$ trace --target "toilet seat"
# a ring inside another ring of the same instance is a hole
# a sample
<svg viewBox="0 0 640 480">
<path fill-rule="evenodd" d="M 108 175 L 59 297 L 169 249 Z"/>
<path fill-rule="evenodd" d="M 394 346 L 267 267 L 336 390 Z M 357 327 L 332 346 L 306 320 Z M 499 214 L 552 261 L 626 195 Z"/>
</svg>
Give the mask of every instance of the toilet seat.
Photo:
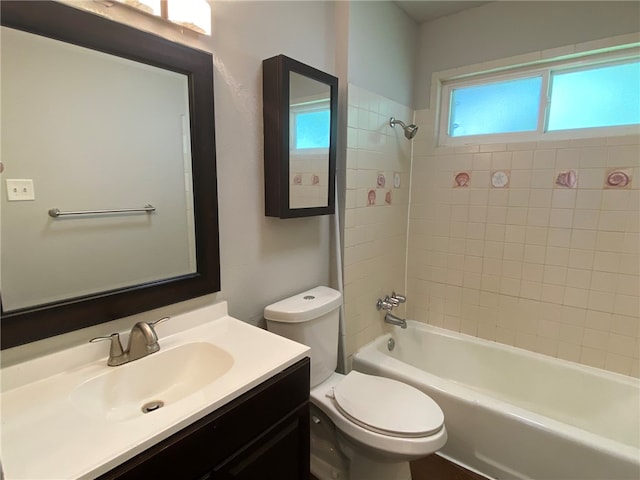
<svg viewBox="0 0 640 480">
<path fill-rule="evenodd" d="M 370 427 L 363 426 L 361 421 L 357 422 L 345 414 L 338 408 L 337 402 L 333 399 L 335 387 L 342 383 L 346 377 L 345 374 L 333 373 L 328 379 L 310 390 L 310 401 L 328 416 L 335 426 L 339 434 L 358 444 L 367 451 L 374 452 L 382 458 L 392 458 L 396 461 L 411 461 L 437 451 L 445 445 L 447 438 L 447 432 L 444 423 L 438 432 L 431 435 L 416 437 L 401 437 L 375 431 Z M 372 404 L 376 406 L 377 398 L 368 398 Z M 396 380 L 385 379 L 392 383 Z M 421 392 L 425 399 L 429 397 Z"/>
<path fill-rule="evenodd" d="M 403 438 L 419 438 L 432 435 L 443 429 L 444 417 L 438 405 L 429 397 L 419 390 L 409 385 L 388 378 L 373 376 L 354 371 L 348 374 L 338 383 L 333 387 L 333 400 L 338 410 L 349 419 L 358 425 L 368 430 L 384 435 Z"/>
</svg>

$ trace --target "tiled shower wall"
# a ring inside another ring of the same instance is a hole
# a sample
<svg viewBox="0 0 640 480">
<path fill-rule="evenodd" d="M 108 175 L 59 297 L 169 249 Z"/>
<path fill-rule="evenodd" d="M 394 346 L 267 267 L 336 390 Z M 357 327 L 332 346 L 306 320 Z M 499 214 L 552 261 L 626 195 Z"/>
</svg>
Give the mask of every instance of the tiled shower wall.
<svg viewBox="0 0 640 480">
<path fill-rule="evenodd" d="M 638 136 L 457 147 L 434 147 L 428 135 L 414 143 L 408 258 L 408 317 L 464 333 L 628 375 L 639 376 L 640 273 L 639 240 L 640 208 L 640 144 Z M 423 132 L 434 132 L 433 110 L 418 110 L 415 120 Z M 622 172 L 631 179 L 626 187 L 606 185 L 606 179 L 613 171 Z M 491 177 L 498 170 L 509 183 L 501 187 L 492 186 Z M 569 177 L 578 181 L 573 187 L 558 185 L 558 176 Z"/>
<path fill-rule="evenodd" d="M 388 119 L 393 116 L 408 123 L 412 121 L 413 111 L 408 107 L 353 85 L 348 85 L 348 114 L 347 163 L 344 256 L 345 311 L 348 344 L 347 351 L 349 356 L 358 348 L 382 334 L 387 327 L 383 322 L 384 315 L 375 309 L 376 300 L 395 291 L 404 294 L 405 276 L 411 144 L 404 136 L 400 127 L 390 128 Z M 396 311 L 399 315 L 404 314 L 404 307 Z"/>
</svg>

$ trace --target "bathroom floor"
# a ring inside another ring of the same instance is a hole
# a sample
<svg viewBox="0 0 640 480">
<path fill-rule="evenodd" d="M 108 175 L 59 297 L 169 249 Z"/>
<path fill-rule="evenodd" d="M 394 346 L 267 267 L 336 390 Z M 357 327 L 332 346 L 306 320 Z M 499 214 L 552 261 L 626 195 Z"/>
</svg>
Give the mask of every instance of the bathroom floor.
<svg viewBox="0 0 640 480">
<path fill-rule="evenodd" d="M 435 479 L 440 480 L 487 480 L 486 477 L 470 471 L 437 455 L 430 455 L 411 463 L 412 480 L 431 480 Z"/>
<path fill-rule="evenodd" d="M 484 476 L 474 473 L 443 458 L 437 455 L 431 455 L 410 463 L 411 465 L 412 480 L 488 480 Z M 317 480 L 312 474 L 310 480 Z"/>
</svg>

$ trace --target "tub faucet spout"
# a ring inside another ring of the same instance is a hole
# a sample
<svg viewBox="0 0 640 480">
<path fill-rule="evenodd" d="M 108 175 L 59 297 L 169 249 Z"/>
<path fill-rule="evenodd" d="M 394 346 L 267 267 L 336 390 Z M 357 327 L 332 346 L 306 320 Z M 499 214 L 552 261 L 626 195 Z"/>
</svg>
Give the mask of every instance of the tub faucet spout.
<svg viewBox="0 0 640 480">
<path fill-rule="evenodd" d="M 407 327 L 407 324 L 405 319 L 400 318 L 388 312 L 385 315 L 384 319 L 385 323 L 388 323 L 394 325 L 399 326 L 404 329 L 408 328 Z"/>
</svg>

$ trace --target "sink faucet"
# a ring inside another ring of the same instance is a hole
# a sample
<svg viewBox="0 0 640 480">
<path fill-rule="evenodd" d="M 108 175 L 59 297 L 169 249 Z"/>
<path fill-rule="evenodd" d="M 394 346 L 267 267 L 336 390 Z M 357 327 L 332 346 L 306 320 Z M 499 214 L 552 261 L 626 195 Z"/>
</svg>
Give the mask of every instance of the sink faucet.
<svg viewBox="0 0 640 480">
<path fill-rule="evenodd" d="M 118 366 L 141 358 L 158 351 L 161 347 L 158 343 L 158 338 L 154 328 L 155 325 L 170 318 L 171 317 L 165 317 L 153 322 L 138 322 L 134 324 L 129 335 L 128 347 L 124 351 L 118 333 L 113 333 L 108 336 L 95 337 L 89 341 L 93 343 L 104 340 L 110 340 L 111 344 L 110 348 L 110 352 L 107 364 L 110 366 Z"/>
<path fill-rule="evenodd" d="M 408 328 L 407 327 L 407 324 L 405 319 L 400 318 L 388 312 L 385 315 L 384 319 L 385 323 L 388 323 L 394 325 L 399 326 L 404 329 Z"/>
</svg>

